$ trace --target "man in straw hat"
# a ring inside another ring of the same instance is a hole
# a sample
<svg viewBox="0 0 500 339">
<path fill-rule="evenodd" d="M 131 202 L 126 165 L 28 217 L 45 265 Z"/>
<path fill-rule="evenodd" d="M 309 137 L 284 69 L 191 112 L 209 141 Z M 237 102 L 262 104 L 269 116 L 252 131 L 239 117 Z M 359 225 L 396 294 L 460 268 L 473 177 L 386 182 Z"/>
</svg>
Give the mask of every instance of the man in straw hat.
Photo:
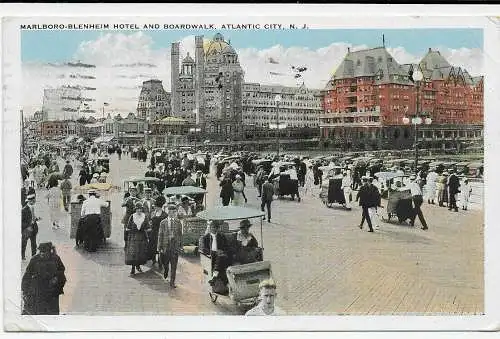
<svg viewBox="0 0 500 339">
<path fill-rule="evenodd" d="M 423 202 L 423 197 L 421 189 L 418 183 L 415 174 L 410 177 L 410 182 L 409 186 L 411 193 L 414 206 L 414 212 L 410 222 L 411 225 L 414 225 L 415 219 L 417 215 L 422 225 L 423 231 L 428 229 L 425 219 L 421 210 L 421 206 Z"/>
<path fill-rule="evenodd" d="M 177 216 L 177 206 L 174 202 L 167 205 L 167 210 L 168 216 L 160 222 L 159 228 L 157 248 L 159 254 L 160 262 L 164 269 L 164 279 L 166 279 L 170 270 L 170 285 L 172 288 L 176 288 L 175 279 L 179 253 L 182 251 L 182 225 Z"/>
<path fill-rule="evenodd" d="M 275 305 L 275 300 L 277 295 L 276 290 L 277 289 L 276 284 L 272 278 L 261 281 L 259 285 L 259 304 L 245 313 L 246 316 L 279 316 L 286 315 L 285 312 Z"/>
<path fill-rule="evenodd" d="M 34 213 L 34 209 L 35 195 L 28 195 L 22 206 L 21 217 L 22 221 L 21 225 L 22 237 L 22 248 L 21 252 L 22 256 L 22 260 L 26 260 L 25 254 L 28 240 L 30 240 L 31 248 L 31 257 L 35 256 L 37 247 L 36 242 L 36 238 L 38 231 L 37 219 Z"/>
</svg>

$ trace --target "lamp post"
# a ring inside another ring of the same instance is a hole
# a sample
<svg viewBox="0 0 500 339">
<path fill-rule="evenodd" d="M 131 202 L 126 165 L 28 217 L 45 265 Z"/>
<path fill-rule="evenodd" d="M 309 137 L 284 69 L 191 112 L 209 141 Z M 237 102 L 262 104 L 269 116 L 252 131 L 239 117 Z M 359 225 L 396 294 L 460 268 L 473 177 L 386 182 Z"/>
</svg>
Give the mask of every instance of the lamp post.
<svg viewBox="0 0 500 339">
<path fill-rule="evenodd" d="M 407 116 L 403 117 L 403 123 L 406 125 L 410 124 L 410 121 L 414 126 L 414 133 L 415 155 L 415 174 L 419 173 L 418 172 L 418 159 L 419 153 L 418 155 L 419 150 L 418 145 L 419 140 L 418 139 L 418 126 L 424 123 L 428 125 L 432 123 L 432 119 L 430 117 L 426 117 L 422 120 L 422 115 L 420 111 L 420 104 L 419 100 L 420 94 L 420 82 L 423 78 L 422 72 L 418 69 L 414 71 L 414 72 L 412 77 L 416 85 L 416 108 L 414 116 L 412 116 L 411 121 Z"/>
<path fill-rule="evenodd" d="M 277 94 L 274 99 L 276 104 L 276 137 L 277 151 L 277 155 L 279 158 L 280 142 L 280 130 L 279 121 L 279 106 L 282 100 L 282 99 L 281 95 Z"/>
<path fill-rule="evenodd" d="M 194 149 L 196 152 L 197 142 L 197 135 L 200 131 L 201 133 L 201 128 L 197 127 L 193 127 L 195 128 L 190 128 L 189 131 L 191 133 L 194 135 Z"/>
</svg>

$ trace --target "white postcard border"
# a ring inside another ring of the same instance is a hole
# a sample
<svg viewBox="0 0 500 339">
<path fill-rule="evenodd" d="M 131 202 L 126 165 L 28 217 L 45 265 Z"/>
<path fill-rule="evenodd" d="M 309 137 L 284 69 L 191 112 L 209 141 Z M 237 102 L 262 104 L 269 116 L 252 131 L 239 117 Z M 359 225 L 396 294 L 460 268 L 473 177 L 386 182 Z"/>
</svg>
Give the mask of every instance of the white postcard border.
<svg viewBox="0 0 500 339">
<path fill-rule="evenodd" d="M 55 10 L 53 6 L 39 10 L 40 5 L 29 4 L 29 13 L 27 6 L 18 6 L 24 16 L 70 14 L 63 11 L 71 8 L 72 17 L 67 22 L 159 22 L 158 17 L 141 18 L 137 16 L 154 13 L 158 16 L 179 15 L 167 18 L 170 23 L 183 23 L 188 18 L 179 14 L 190 14 L 189 19 L 196 19 L 211 23 L 239 23 L 243 22 L 308 23 L 310 28 L 375 28 L 388 27 L 387 15 L 391 17 L 390 28 L 427 27 L 453 27 L 460 28 L 475 27 L 484 29 L 485 81 L 485 243 L 485 315 L 464 317 L 420 316 L 304 316 L 264 318 L 229 316 L 189 317 L 169 316 L 75 316 L 38 316 L 27 319 L 17 315 L 20 298 L 20 264 L 17 253 L 20 246 L 20 238 L 18 233 L 19 215 L 8 211 L 18 211 L 20 166 L 18 153 L 20 141 L 19 130 L 20 91 L 21 87 L 19 22 L 25 22 L 27 18 L 11 19 L 3 22 L 2 35 L 3 72 L 2 79 L 7 87 L 3 102 L 2 122 L 3 164 L 2 172 L 4 259 L 3 293 L 4 299 L 4 323 L 12 329 L 35 329 L 53 331 L 189 331 L 193 330 L 218 331 L 292 330 L 297 331 L 321 330 L 326 331 L 383 330 L 489 330 L 498 329 L 500 316 L 500 295 L 498 288 L 500 281 L 500 269 L 496 259 L 500 257 L 499 230 L 495 223 L 496 193 L 500 191 L 499 178 L 495 176 L 500 137 L 499 128 L 500 118 L 496 112 L 500 106 L 500 82 L 498 78 L 500 57 L 498 22 L 496 18 L 474 17 L 466 16 L 491 13 L 491 8 L 464 6 L 458 11 L 450 7 L 426 6 L 362 6 L 365 14 L 386 16 L 376 18 L 365 16 L 360 24 L 359 6 L 323 6 L 296 6 L 270 5 L 267 12 L 269 17 L 263 17 L 263 5 L 256 6 L 244 5 L 246 16 L 241 16 L 241 6 L 170 5 L 166 6 L 147 5 L 137 8 L 126 5 L 115 6 L 102 4 L 66 6 L 64 10 Z M 122 15 L 134 13 L 134 17 L 125 18 L 95 17 L 74 20 L 78 16 L 96 15 L 96 12 Z M 65 22 L 65 18 L 37 17 L 36 23 Z M 427 15 L 444 15 L 444 10 L 448 16 L 423 17 Z M 217 17 L 223 12 L 232 17 Z M 114 11 L 101 11 L 103 6 Z M 144 12 L 148 8 L 155 11 Z M 198 16 L 192 16 L 198 11 Z"/>
</svg>

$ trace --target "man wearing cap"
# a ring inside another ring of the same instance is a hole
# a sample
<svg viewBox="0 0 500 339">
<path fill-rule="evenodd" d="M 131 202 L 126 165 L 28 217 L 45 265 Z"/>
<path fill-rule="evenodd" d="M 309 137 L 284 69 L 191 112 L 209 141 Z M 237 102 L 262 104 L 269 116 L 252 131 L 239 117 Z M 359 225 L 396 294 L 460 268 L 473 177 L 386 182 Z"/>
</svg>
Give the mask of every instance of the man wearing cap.
<svg viewBox="0 0 500 339">
<path fill-rule="evenodd" d="M 450 175 L 447 180 L 448 192 L 449 201 L 448 206 L 448 210 L 453 210 L 458 213 L 458 208 L 456 202 L 458 193 L 460 192 L 460 181 L 458 177 L 455 173 L 454 169 L 450 170 Z"/>
<path fill-rule="evenodd" d="M 272 278 L 262 281 L 259 285 L 259 304 L 245 313 L 246 316 L 279 316 L 286 315 L 285 312 L 275 305 L 275 300 L 277 295 L 276 290 L 276 284 Z"/>
<path fill-rule="evenodd" d="M 39 253 L 32 257 L 27 267 L 22 279 L 21 289 L 24 303 L 22 313 L 24 315 L 59 315 L 59 295 L 63 293 L 63 289 L 66 282 L 65 272 L 65 268 L 52 243 L 42 243 L 38 246 Z"/>
<path fill-rule="evenodd" d="M 160 222 L 158 236 L 158 242 L 157 247 L 161 264 L 164 269 L 164 278 L 166 280 L 170 269 L 170 286 L 174 288 L 176 287 L 175 282 L 179 251 L 182 251 L 182 225 L 177 216 L 177 206 L 173 203 L 169 203 L 167 206 L 167 210 L 168 216 Z"/>
<path fill-rule="evenodd" d="M 103 232 L 101 220 L 101 207 L 107 207 L 108 203 L 96 197 L 96 190 L 89 190 L 89 198 L 83 202 L 81 212 L 81 216 L 84 220 L 83 219 L 84 228 L 83 237 L 85 248 L 90 252 L 95 252 L 98 244 L 103 237 Z"/>
<path fill-rule="evenodd" d="M 423 202 L 422 192 L 418 183 L 415 176 L 413 174 L 410 178 L 410 182 L 409 187 L 411 192 L 412 198 L 414 205 L 414 212 L 410 222 L 411 225 L 414 225 L 415 218 L 418 217 L 422 225 L 423 231 L 428 229 L 425 219 L 421 210 L 421 206 Z"/>
</svg>

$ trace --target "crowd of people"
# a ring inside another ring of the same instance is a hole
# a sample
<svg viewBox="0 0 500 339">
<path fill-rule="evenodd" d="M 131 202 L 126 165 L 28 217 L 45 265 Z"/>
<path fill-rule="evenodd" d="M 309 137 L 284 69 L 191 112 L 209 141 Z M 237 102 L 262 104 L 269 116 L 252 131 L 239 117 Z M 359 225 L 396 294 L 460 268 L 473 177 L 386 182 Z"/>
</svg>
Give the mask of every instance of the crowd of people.
<svg viewBox="0 0 500 339">
<path fill-rule="evenodd" d="M 269 155 L 259 159 L 257 155 L 246 153 L 236 155 L 224 162 L 219 154 L 183 151 L 153 150 L 150 154 L 150 163 L 143 177 L 155 179 L 130 184 L 121 204 L 124 210 L 121 220 L 125 247 L 125 265 L 130 266 L 130 276 L 142 272 L 142 266 L 151 261 L 153 267 L 158 266 L 171 287 L 175 289 L 178 257 L 183 250 L 183 223 L 185 219 L 195 216 L 203 204 L 204 194 L 186 196 L 164 193 L 167 188 L 185 186 L 207 189 L 207 176 L 214 167 L 220 191 L 218 195 L 222 206 L 246 206 L 249 193 L 247 177 L 251 177 L 263 212 L 267 210 L 264 219 L 271 223 L 271 206 L 274 199 L 287 194 L 301 202 L 301 196 L 320 197 L 321 187 L 329 184 L 330 180 L 336 178 L 340 180 L 341 197 L 337 200 L 348 210 L 352 209 L 352 202 L 358 202 L 361 207 L 360 229 L 367 223 L 369 233 L 380 227 L 383 190 L 409 190 L 412 206 L 408 219 L 411 226 L 418 218 L 424 230 L 429 228 L 422 212 L 423 203 L 447 206 L 450 211 L 467 210 L 472 190 L 467 177 L 460 178 L 453 169 L 439 171 L 435 168 L 422 169 L 415 175 L 404 176 L 406 168 L 362 167 L 345 161 L 337 164 L 311 160 L 307 158 Z M 71 202 L 74 185 L 72 178 L 76 174 L 79 186 L 108 182 L 110 154 L 116 153 L 120 161 L 124 155 L 147 163 L 148 151 L 145 146 L 127 147 L 115 145 L 104 148 L 93 144 L 65 150 L 39 147 L 28 152 L 22 163 L 21 170 L 23 185 L 21 189 L 22 225 L 22 260 L 26 260 L 26 249 L 30 241 L 31 259 L 23 279 L 23 291 L 26 314 L 52 314 L 59 311 L 55 304 L 63 290 L 65 281 L 63 264 L 51 243 L 36 244 L 41 218 L 37 216 L 35 207 L 40 198 L 46 199 L 49 212 L 48 224 L 54 231 L 62 227 L 61 210 L 71 213 Z M 214 257 L 214 274 L 209 281 L 212 287 L 221 294 L 227 293 L 226 268 L 235 263 L 249 263 L 261 258 L 256 238 L 249 232 L 251 225 L 250 220 L 243 220 L 234 240 L 222 236 L 222 222 L 211 220 L 199 244 L 199 250 Z M 97 190 L 89 189 L 86 196 L 81 194 L 77 197 L 81 210 L 76 233 L 76 245 L 94 253 L 105 240 L 103 211 L 110 210 L 110 203 L 101 199 Z M 376 172 L 384 170 L 403 174 L 402 179 L 395 180 L 392 187 L 385 187 L 375 176 Z M 276 288 L 273 281 L 261 290 L 267 295 Z M 61 171 L 57 161 L 62 158 L 64 163 Z M 50 295 L 43 300 L 38 297 Z M 47 273 L 42 275 L 38 273 L 43 270 Z M 274 313 L 266 309 L 265 314 Z"/>
</svg>

